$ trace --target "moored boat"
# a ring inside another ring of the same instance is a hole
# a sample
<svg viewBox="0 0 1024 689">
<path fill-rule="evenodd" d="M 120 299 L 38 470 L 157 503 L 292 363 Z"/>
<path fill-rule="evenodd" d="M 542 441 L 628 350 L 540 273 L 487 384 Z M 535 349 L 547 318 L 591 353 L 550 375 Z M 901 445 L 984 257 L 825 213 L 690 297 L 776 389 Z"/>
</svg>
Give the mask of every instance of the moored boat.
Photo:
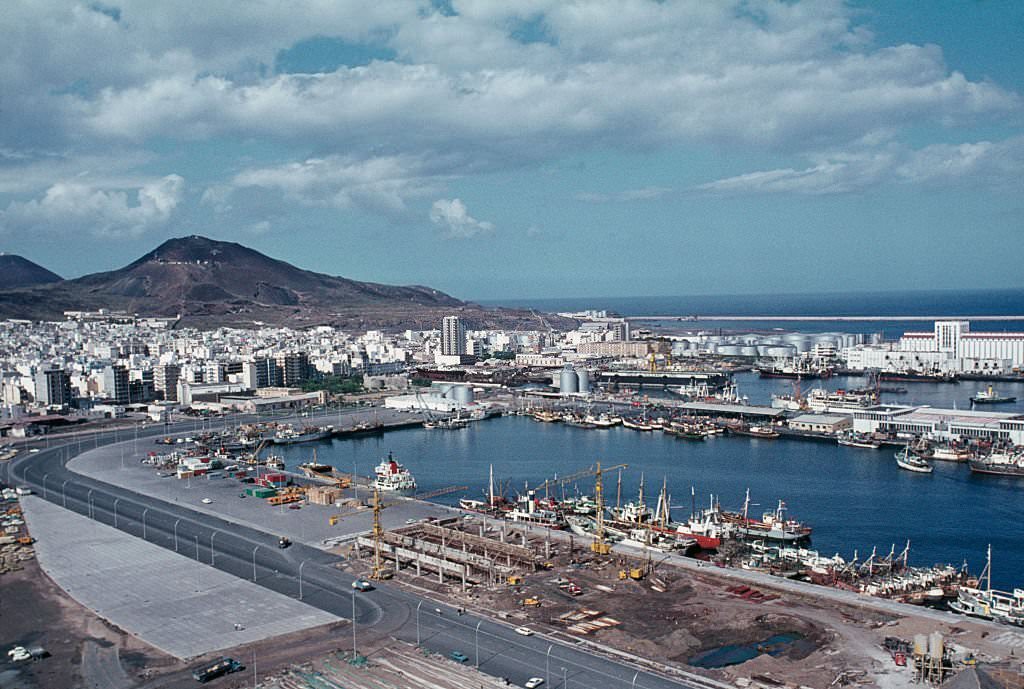
<svg viewBox="0 0 1024 689">
<path fill-rule="evenodd" d="M 900 468 L 917 473 L 933 473 L 933 468 L 927 461 L 911 452 L 909 446 L 895 454 L 897 464 Z"/>
<path fill-rule="evenodd" d="M 969 400 L 974 404 L 991 404 L 1012 403 L 1016 401 L 1016 396 L 1003 396 L 995 392 L 992 385 L 988 385 L 986 390 L 980 391 Z"/>
</svg>

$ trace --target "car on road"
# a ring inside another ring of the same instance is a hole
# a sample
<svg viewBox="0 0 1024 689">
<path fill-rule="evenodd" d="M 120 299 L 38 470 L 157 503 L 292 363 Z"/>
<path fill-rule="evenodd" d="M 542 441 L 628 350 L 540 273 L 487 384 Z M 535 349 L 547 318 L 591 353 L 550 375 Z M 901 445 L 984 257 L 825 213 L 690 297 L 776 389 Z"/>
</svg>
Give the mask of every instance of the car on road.
<svg viewBox="0 0 1024 689">
<path fill-rule="evenodd" d="M 470 658 L 460 651 L 456 650 L 450 653 L 449 657 L 453 660 L 460 663 L 466 663 Z"/>
<path fill-rule="evenodd" d="M 207 498 L 204 498 L 200 501 L 204 504 L 210 504 L 213 502 L 211 498 L 205 497 Z"/>
<path fill-rule="evenodd" d="M 364 591 L 362 592 L 373 590 L 373 586 L 370 582 L 365 579 L 360 578 L 355 580 L 352 584 L 352 588 L 359 591 Z"/>
<path fill-rule="evenodd" d="M 534 632 L 530 629 L 525 627 L 518 627 L 513 630 L 518 634 L 525 636 L 532 636 Z"/>
<path fill-rule="evenodd" d="M 246 498 L 247 496 L 247 494 L 243 492 L 241 493 L 239 493 L 238 497 L 242 499 Z"/>
<path fill-rule="evenodd" d="M 524 685 L 525 689 L 535 689 L 543 684 L 545 680 L 542 678 L 537 677 L 533 677 L 526 681 Z"/>
</svg>

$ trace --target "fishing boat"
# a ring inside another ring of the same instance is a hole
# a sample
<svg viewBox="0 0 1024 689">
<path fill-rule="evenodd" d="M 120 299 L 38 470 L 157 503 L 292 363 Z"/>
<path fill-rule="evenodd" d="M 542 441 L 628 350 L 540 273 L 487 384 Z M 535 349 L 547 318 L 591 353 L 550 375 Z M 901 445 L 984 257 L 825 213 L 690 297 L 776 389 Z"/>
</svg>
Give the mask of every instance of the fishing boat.
<svg viewBox="0 0 1024 689">
<path fill-rule="evenodd" d="M 722 517 L 737 524 L 737 536 L 748 539 L 761 539 L 769 541 L 790 542 L 798 542 L 811 538 L 812 528 L 796 520 L 789 519 L 786 514 L 787 509 L 784 501 L 780 500 L 775 510 L 764 512 L 761 520 L 749 519 L 750 494 L 747 490 L 742 514 L 724 513 Z"/>
<path fill-rule="evenodd" d="M 541 500 L 533 490 L 528 490 L 525 494 L 520 494 L 513 508 L 504 514 L 505 518 L 511 521 L 541 526 L 556 529 L 561 529 L 566 525 L 560 513 L 555 508 L 555 502 L 551 499 Z"/>
<path fill-rule="evenodd" d="M 992 452 L 988 456 L 968 459 L 968 464 L 971 471 L 975 473 L 1007 476 L 1024 477 L 1024 450 L 1011 451 L 1006 450 Z"/>
<path fill-rule="evenodd" d="M 623 427 L 635 430 L 644 431 L 649 431 L 653 430 L 652 425 L 642 420 L 635 420 L 624 417 L 622 421 Z"/>
<path fill-rule="evenodd" d="M 959 586 L 957 598 L 949 603 L 949 607 L 957 613 L 988 620 L 993 620 L 1016 626 L 1024 627 L 1024 590 L 1016 589 L 1011 593 L 991 589 L 991 546 L 988 546 L 986 565 L 975 587 Z M 986 588 L 980 588 L 983 582 Z"/>
<path fill-rule="evenodd" d="M 308 427 L 299 431 L 289 425 L 276 431 L 274 435 L 270 440 L 274 444 L 284 445 L 323 440 L 330 438 L 333 433 L 333 426 L 321 427 Z"/>
<path fill-rule="evenodd" d="M 851 433 L 850 434 L 840 435 L 837 439 L 837 443 L 842 446 L 845 446 L 868 449 L 880 449 L 881 443 L 870 438 L 859 434 Z"/>
<path fill-rule="evenodd" d="M 266 460 L 265 465 L 268 469 L 281 470 L 286 469 L 286 465 L 282 458 L 276 455 L 272 455 Z"/>
<path fill-rule="evenodd" d="M 933 468 L 927 461 L 911 452 L 909 446 L 894 455 L 899 467 L 906 470 L 917 473 L 933 473 Z"/>
<path fill-rule="evenodd" d="M 778 432 L 767 426 L 755 425 L 745 426 L 737 424 L 728 427 L 729 433 L 737 435 L 766 439 L 776 439 L 781 436 Z"/>
<path fill-rule="evenodd" d="M 415 479 L 408 470 L 394 459 L 393 454 L 389 453 L 375 469 L 375 476 L 374 487 L 380 491 L 401 493 L 414 492 L 417 487 Z"/>
<path fill-rule="evenodd" d="M 965 462 L 970 458 L 970 451 L 964 448 L 959 448 L 951 446 L 937 446 L 933 448 L 931 459 L 944 461 Z"/>
<path fill-rule="evenodd" d="M 991 404 L 1012 403 L 1016 401 L 1016 396 L 1003 396 L 995 392 L 992 385 L 988 385 L 986 390 L 980 391 L 969 400 L 974 404 Z"/>
</svg>

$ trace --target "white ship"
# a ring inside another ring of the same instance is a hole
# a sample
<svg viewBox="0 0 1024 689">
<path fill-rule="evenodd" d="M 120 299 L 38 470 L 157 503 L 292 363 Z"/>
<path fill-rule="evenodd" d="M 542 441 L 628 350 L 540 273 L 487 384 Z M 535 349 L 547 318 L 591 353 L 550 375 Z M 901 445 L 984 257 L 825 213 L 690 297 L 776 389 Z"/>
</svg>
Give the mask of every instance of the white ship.
<svg viewBox="0 0 1024 689">
<path fill-rule="evenodd" d="M 410 472 L 393 458 L 393 455 L 389 452 L 388 456 L 375 468 L 376 477 L 373 485 L 377 490 L 391 492 L 414 492 L 417 487 L 416 481 Z"/>
<path fill-rule="evenodd" d="M 949 607 L 959 613 L 978 618 L 998 621 L 1008 624 L 1024 627 L 1024 590 L 1016 589 L 1011 593 L 994 590 L 991 586 L 991 546 L 989 546 L 986 565 L 978 581 L 979 587 L 984 583 L 986 588 L 960 586 L 958 592 L 958 597 L 949 603 Z"/>
</svg>

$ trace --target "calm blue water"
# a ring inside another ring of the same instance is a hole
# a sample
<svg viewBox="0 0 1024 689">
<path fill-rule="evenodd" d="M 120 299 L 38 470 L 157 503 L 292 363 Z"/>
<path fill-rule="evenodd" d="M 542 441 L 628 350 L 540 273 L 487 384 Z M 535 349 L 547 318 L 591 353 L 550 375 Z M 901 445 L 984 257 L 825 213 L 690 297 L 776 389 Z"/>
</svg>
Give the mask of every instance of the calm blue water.
<svg viewBox="0 0 1024 689">
<path fill-rule="evenodd" d="M 848 559 L 856 548 L 863 559 L 875 545 L 884 555 L 894 543 L 898 552 L 909 538 L 912 564 L 968 561 L 975 573 L 983 566 L 986 544 L 992 543 L 994 555 L 993 584 L 1005 588 L 1024 585 L 1024 510 L 1021 499 L 1024 481 L 971 475 L 967 467 L 938 462 L 932 475 L 919 475 L 897 469 L 891 450 L 874 451 L 806 441 L 716 437 L 702 443 L 685 442 L 660 434 L 635 432 L 627 429 L 589 430 L 535 422 L 520 416 L 486 421 L 461 431 L 412 430 L 390 433 L 381 438 L 336 441 L 318 449 L 320 460 L 367 475 L 389 450 L 413 471 L 423 491 L 453 485 L 469 485 L 468 495 L 480 496 L 487 486 L 488 464 L 493 464 L 496 477 L 509 484 L 510 493 L 556 474 L 565 475 L 596 463 L 631 465 L 623 474 L 623 495 L 632 499 L 644 474 L 651 498 L 666 478 L 678 518 L 690 513 L 690 487 L 695 486 L 698 503 L 706 503 L 710 493 L 718 494 L 724 508 L 741 509 L 745 490 L 750 488 L 756 511 L 771 509 L 779 498 L 785 500 L 794 516 L 814 526 L 813 546 L 828 555 L 838 552 Z M 913 385 L 909 397 L 938 404 L 963 394 L 965 385 Z M 783 381 L 760 381 L 748 376 L 739 380 L 740 391 L 762 403 L 771 389 L 786 390 Z M 290 465 L 309 460 L 312 448 L 299 446 L 283 449 Z M 579 492 L 594 493 L 591 480 L 578 485 Z M 441 499 L 455 505 L 462 492 Z M 614 500 L 614 477 L 607 489 Z"/>
<path fill-rule="evenodd" d="M 799 316 L 895 316 L 1024 315 L 1024 289 L 995 290 L 925 291 L 803 294 L 712 295 L 624 298 L 505 299 L 485 303 L 514 307 L 529 307 L 551 312 L 604 309 L 628 316 L 660 315 Z M 931 330 L 931 322 L 909 321 L 856 322 L 838 321 L 806 322 L 721 321 L 701 320 L 695 323 L 662 322 L 663 327 L 684 328 L 751 330 L 765 330 L 780 328 L 788 331 L 821 332 L 837 331 L 861 333 L 883 332 L 890 339 L 908 330 Z M 977 324 L 974 329 L 990 331 L 1024 330 L 1024 323 L 1011 321 L 991 321 Z"/>
</svg>

